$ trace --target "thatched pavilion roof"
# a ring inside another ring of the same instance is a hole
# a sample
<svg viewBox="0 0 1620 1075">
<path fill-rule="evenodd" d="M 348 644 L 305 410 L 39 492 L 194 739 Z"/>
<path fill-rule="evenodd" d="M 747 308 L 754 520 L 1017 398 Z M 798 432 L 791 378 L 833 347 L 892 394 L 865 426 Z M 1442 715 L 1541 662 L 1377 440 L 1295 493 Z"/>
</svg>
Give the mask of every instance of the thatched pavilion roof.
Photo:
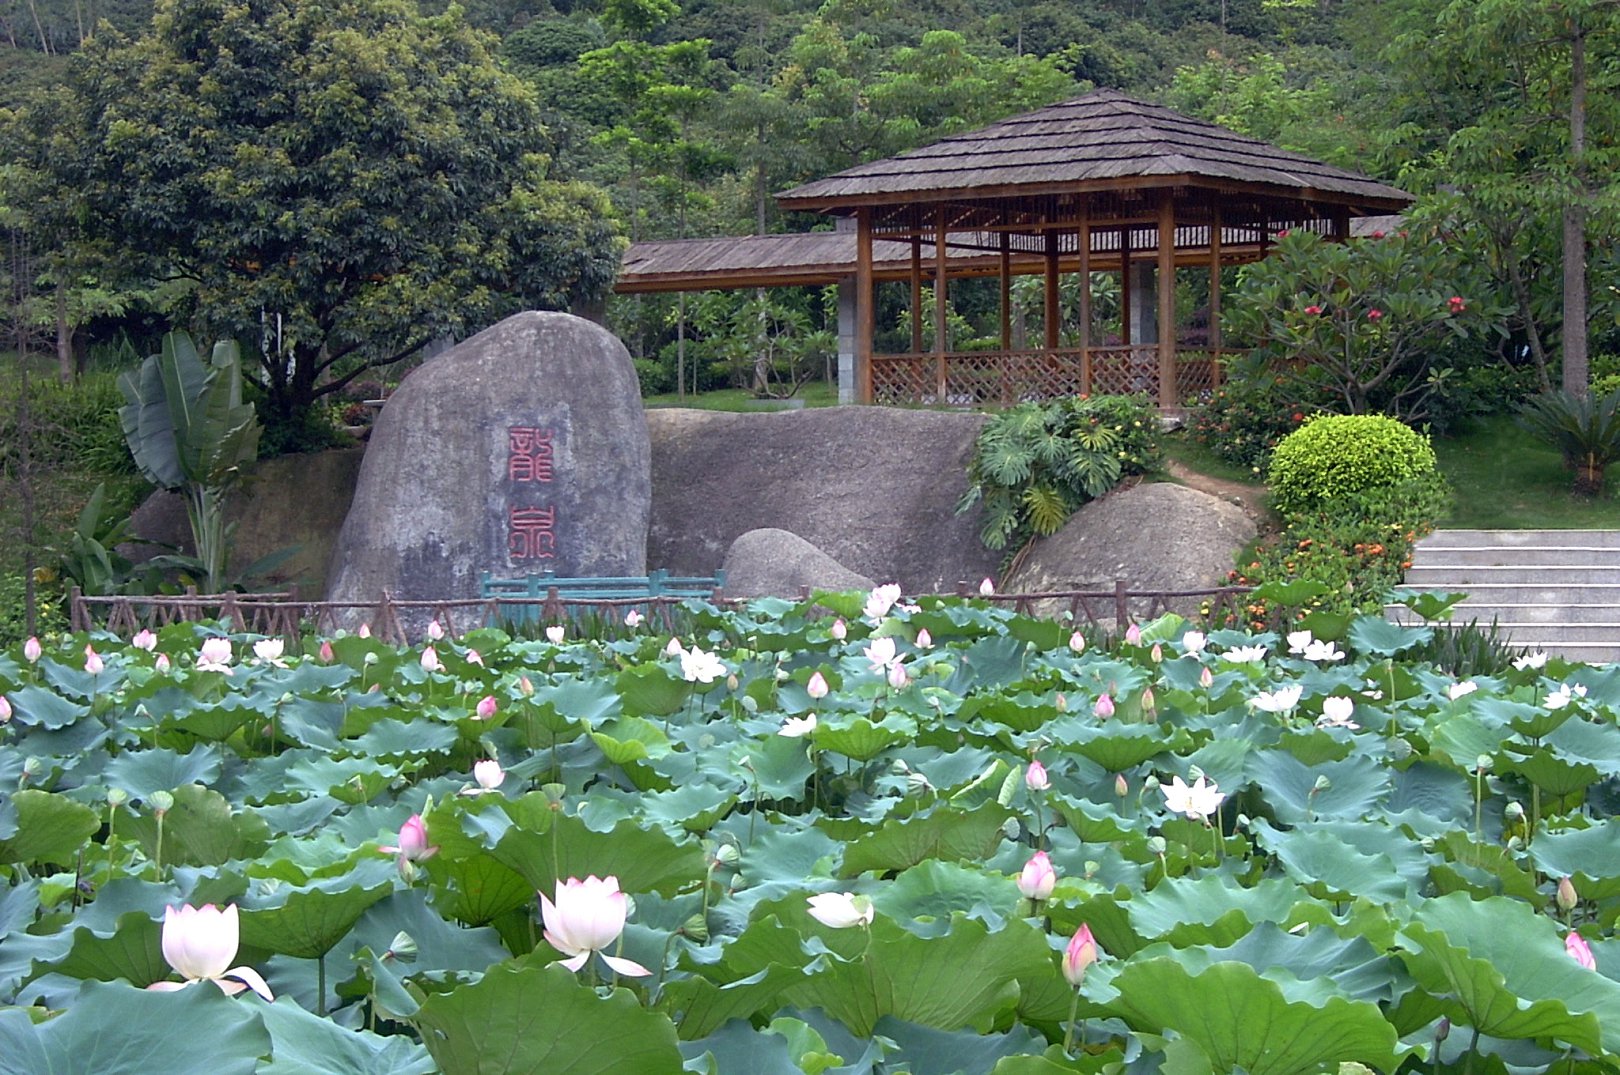
<svg viewBox="0 0 1620 1075">
<path fill-rule="evenodd" d="M 1078 98 L 1033 111 L 890 158 L 869 162 L 776 195 L 784 209 L 838 211 L 858 205 L 1035 196 L 1046 194 L 1168 187 L 1202 187 L 1350 206 L 1354 215 L 1398 210 L 1411 202 L 1411 196 L 1397 188 L 1113 91 L 1098 90 Z"/>
</svg>

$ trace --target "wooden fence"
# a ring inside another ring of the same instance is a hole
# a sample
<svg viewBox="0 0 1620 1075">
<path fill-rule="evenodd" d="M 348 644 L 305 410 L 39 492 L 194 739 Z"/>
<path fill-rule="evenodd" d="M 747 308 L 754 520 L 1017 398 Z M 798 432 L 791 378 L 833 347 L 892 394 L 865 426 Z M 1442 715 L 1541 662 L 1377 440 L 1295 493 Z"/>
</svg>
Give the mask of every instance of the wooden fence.
<svg viewBox="0 0 1620 1075">
<path fill-rule="evenodd" d="M 306 633 L 321 636 L 366 624 L 374 635 L 390 643 L 404 645 L 419 640 L 428 622 L 437 622 L 452 639 L 473 627 L 513 620 L 528 624 L 563 623 L 584 616 L 596 618 L 601 627 L 619 626 L 633 609 L 653 625 L 674 632 L 687 598 L 662 596 L 611 599 L 567 597 L 553 589 L 542 598 L 507 597 L 448 600 L 399 600 L 386 593 L 376 602 L 304 601 L 295 591 L 204 595 L 192 589 L 181 595 L 86 596 L 75 587 L 70 592 L 70 624 L 74 630 L 102 629 L 122 636 L 179 622 L 219 621 L 235 631 L 296 639 Z M 1250 588 L 1230 587 L 1181 591 L 1135 591 L 1119 579 L 1112 590 L 979 594 L 976 587 L 961 582 L 954 596 L 977 598 L 1022 614 L 1056 619 L 1067 613 L 1072 624 L 1097 630 L 1123 632 L 1134 622 L 1144 622 L 1169 610 L 1218 623 L 1244 621 L 1243 607 Z M 723 607 L 747 602 L 715 594 L 710 603 Z M 808 599 L 812 592 L 804 588 L 800 599 Z"/>
</svg>

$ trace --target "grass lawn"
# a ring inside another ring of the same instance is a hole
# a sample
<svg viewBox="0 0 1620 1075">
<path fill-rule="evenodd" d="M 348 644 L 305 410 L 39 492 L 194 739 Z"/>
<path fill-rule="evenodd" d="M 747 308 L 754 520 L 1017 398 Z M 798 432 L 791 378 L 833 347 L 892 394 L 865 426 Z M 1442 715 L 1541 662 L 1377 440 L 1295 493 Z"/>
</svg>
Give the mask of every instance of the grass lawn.
<svg viewBox="0 0 1620 1075">
<path fill-rule="evenodd" d="M 1564 468 L 1559 453 L 1519 428 L 1509 416 L 1496 416 L 1480 421 L 1452 437 L 1433 440 L 1441 470 L 1451 482 L 1456 494 L 1451 512 L 1441 525 L 1454 528 L 1560 529 L 1565 528 L 1620 528 L 1620 472 L 1611 475 L 1608 491 L 1597 500 L 1572 496 L 1570 472 Z"/>
<path fill-rule="evenodd" d="M 644 405 L 649 408 L 678 407 L 727 411 L 747 411 L 781 409 L 792 405 L 791 401 L 763 400 L 757 399 L 746 389 L 726 389 L 696 394 L 689 393 L 682 402 L 673 392 L 643 397 Z M 837 386 L 821 381 L 812 381 L 802 386 L 792 400 L 802 400 L 805 407 L 824 407 L 837 405 Z"/>
</svg>

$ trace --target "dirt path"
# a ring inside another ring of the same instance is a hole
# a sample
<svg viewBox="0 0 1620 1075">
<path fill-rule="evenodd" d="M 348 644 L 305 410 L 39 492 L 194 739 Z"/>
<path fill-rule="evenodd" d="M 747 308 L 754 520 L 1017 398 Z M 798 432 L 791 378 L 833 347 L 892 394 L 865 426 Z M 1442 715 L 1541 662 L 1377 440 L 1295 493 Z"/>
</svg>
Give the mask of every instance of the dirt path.
<svg viewBox="0 0 1620 1075">
<path fill-rule="evenodd" d="M 1209 476 L 1189 469 L 1179 462 L 1171 460 L 1166 463 L 1166 473 L 1177 482 L 1192 488 L 1221 498 L 1242 508 L 1263 529 L 1268 519 L 1263 502 L 1265 488 Z"/>
</svg>

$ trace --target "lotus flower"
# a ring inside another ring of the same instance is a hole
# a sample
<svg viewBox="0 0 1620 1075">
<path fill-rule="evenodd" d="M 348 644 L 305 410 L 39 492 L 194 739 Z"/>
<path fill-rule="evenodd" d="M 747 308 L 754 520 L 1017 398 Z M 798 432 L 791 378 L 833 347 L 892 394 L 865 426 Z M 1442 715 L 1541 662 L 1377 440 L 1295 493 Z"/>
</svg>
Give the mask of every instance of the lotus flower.
<svg viewBox="0 0 1620 1075">
<path fill-rule="evenodd" d="M 1295 709 L 1303 694 L 1303 687 L 1298 684 L 1288 684 L 1272 692 L 1258 692 L 1249 704 L 1260 711 L 1272 713 L 1286 713 Z"/>
<path fill-rule="evenodd" d="M 1050 786 L 1048 773 L 1043 764 L 1037 760 L 1032 759 L 1025 770 L 1025 785 L 1031 791 L 1044 791 Z"/>
<path fill-rule="evenodd" d="M 278 667 L 286 668 L 285 662 L 282 658 L 284 651 L 284 641 L 278 637 L 259 640 L 254 642 L 253 647 L 255 657 L 260 661 Z"/>
<path fill-rule="evenodd" d="M 1348 697 L 1336 696 L 1324 699 L 1322 706 L 1323 713 L 1315 722 L 1318 727 L 1327 728 L 1344 728 L 1357 731 L 1360 727 L 1350 719 L 1354 709 L 1354 700 Z"/>
<path fill-rule="evenodd" d="M 384 853 L 397 854 L 402 862 L 419 862 L 431 858 L 440 849 L 436 846 L 429 845 L 424 822 L 420 814 L 412 814 L 402 826 L 398 835 L 399 844 L 395 846 L 382 846 L 378 849 Z"/>
<path fill-rule="evenodd" d="M 319 659 L 324 663 L 331 663 L 335 658 L 335 654 L 332 646 L 330 640 L 322 640 L 319 650 Z"/>
<path fill-rule="evenodd" d="M 1264 645 L 1233 647 L 1222 654 L 1222 658 L 1232 663 L 1258 663 L 1264 660 L 1267 651 Z"/>
<path fill-rule="evenodd" d="M 149 629 L 144 628 L 131 638 L 131 646 L 146 652 L 151 652 L 155 650 L 158 640 L 156 634 Z"/>
<path fill-rule="evenodd" d="M 884 674 L 898 662 L 895 639 L 886 636 L 872 639 L 862 652 L 870 663 L 871 671 L 875 674 Z"/>
<path fill-rule="evenodd" d="M 899 585 L 891 583 L 876 587 L 869 594 L 863 608 L 863 616 L 875 623 L 883 618 L 900 598 L 902 592 Z"/>
<path fill-rule="evenodd" d="M 909 675 L 903 663 L 897 660 L 889 669 L 887 675 L 887 680 L 890 687 L 895 690 L 903 690 L 910 681 Z"/>
<path fill-rule="evenodd" d="M 829 634 L 833 639 L 841 642 L 847 638 L 847 625 L 841 617 L 836 619 L 829 629 Z"/>
<path fill-rule="evenodd" d="M 680 657 L 682 676 L 688 682 L 710 684 L 727 674 L 727 669 L 723 661 L 715 654 L 704 651 L 694 646 L 692 650 L 683 652 Z"/>
<path fill-rule="evenodd" d="M 1086 641 L 1081 631 L 1076 630 L 1070 634 L 1068 645 L 1072 652 L 1076 654 L 1082 654 L 1086 647 Z"/>
<path fill-rule="evenodd" d="M 93 676 L 101 674 L 104 670 L 104 662 L 100 655 L 96 652 L 91 644 L 87 644 L 85 648 L 85 661 L 84 670 Z"/>
<path fill-rule="evenodd" d="M 821 672 L 817 671 L 813 673 L 806 685 L 806 691 L 811 700 L 819 700 L 826 697 L 830 690 L 828 682 Z"/>
<path fill-rule="evenodd" d="M 625 614 L 624 622 L 627 627 L 634 629 L 640 626 L 644 619 L 643 614 L 638 610 L 633 608 Z"/>
<path fill-rule="evenodd" d="M 1287 633 L 1286 640 L 1289 654 L 1301 655 L 1315 640 L 1310 629 Z"/>
<path fill-rule="evenodd" d="M 473 767 L 473 775 L 476 787 L 464 789 L 462 794 L 474 796 L 496 791 L 504 781 L 506 774 L 497 761 L 486 759 L 475 763 Z"/>
<path fill-rule="evenodd" d="M 161 674 L 167 674 L 171 668 L 171 661 L 167 654 L 158 653 L 154 663 L 154 667 L 157 672 Z"/>
<path fill-rule="evenodd" d="M 832 928 L 849 928 L 855 926 L 869 926 L 874 919 L 875 910 L 869 897 L 845 893 L 822 893 L 808 898 L 810 915 L 823 924 Z"/>
<path fill-rule="evenodd" d="M 368 639 L 373 635 L 369 624 L 363 622 L 357 630 L 357 636 L 363 639 Z"/>
<path fill-rule="evenodd" d="M 1537 651 L 1513 660 L 1512 665 L 1516 670 L 1537 670 L 1542 668 L 1547 664 L 1548 655 L 1544 652 Z"/>
<path fill-rule="evenodd" d="M 1021 872 L 1017 881 L 1018 890 L 1025 898 L 1033 900 L 1044 900 L 1050 897 L 1056 882 L 1056 873 L 1045 851 L 1037 851 L 1028 861 Z"/>
<path fill-rule="evenodd" d="M 1139 625 L 1133 623 L 1127 628 L 1124 638 L 1125 642 L 1132 645 L 1138 645 L 1141 641 L 1141 630 Z"/>
<path fill-rule="evenodd" d="M 545 628 L 545 635 L 548 641 L 554 645 L 560 645 L 565 641 L 566 634 L 565 628 L 561 625 L 552 625 Z"/>
<path fill-rule="evenodd" d="M 1062 961 L 1062 973 L 1071 986 L 1079 988 L 1083 982 L 1087 969 L 1098 960 L 1099 951 L 1088 925 L 1083 923 L 1076 931 L 1066 948 Z"/>
<path fill-rule="evenodd" d="M 806 736 L 813 732 L 817 726 L 817 717 L 813 713 L 801 718 L 789 717 L 784 720 L 778 734 L 790 738 L 797 738 Z"/>
<path fill-rule="evenodd" d="M 1329 640 L 1313 640 L 1304 650 L 1302 654 L 1303 659 L 1314 662 L 1332 662 L 1344 659 L 1345 653 Z"/>
<path fill-rule="evenodd" d="M 1152 647 L 1150 653 L 1150 658 L 1152 662 L 1156 664 L 1161 662 L 1163 658 L 1163 652 L 1161 644 L 1155 643 Z"/>
<path fill-rule="evenodd" d="M 36 663 L 42 655 L 42 646 L 37 637 L 31 636 L 25 642 L 23 648 L 23 653 L 26 660 L 30 663 Z"/>
<path fill-rule="evenodd" d="M 1115 703 L 1107 692 L 1098 697 L 1093 707 L 1094 715 L 1103 720 L 1107 720 L 1114 716 L 1116 711 Z"/>
<path fill-rule="evenodd" d="M 993 580 L 989 577 L 985 577 L 979 585 L 978 591 L 981 596 L 989 597 L 993 595 L 996 591 Z"/>
<path fill-rule="evenodd" d="M 1190 630 L 1184 633 L 1180 641 L 1185 654 L 1195 656 L 1202 653 L 1207 643 L 1207 637 L 1202 631 Z"/>
<path fill-rule="evenodd" d="M 592 952 L 598 952 L 611 969 L 626 976 L 647 976 L 652 972 L 632 960 L 606 954 L 605 949 L 617 941 L 623 930 L 628 911 L 628 901 L 615 876 L 599 879 L 592 874 L 582 881 L 576 878 L 556 882 L 555 903 L 540 894 L 545 940 L 568 957 L 562 965 L 575 972 L 583 967 Z"/>
<path fill-rule="evenodd" d="M 930 633 L 925 628 L 919 630 L 916 637 L 915 644 L 919 649 L 930 649 L 933 645 L 933 641 Z"/>
<path fill-rule="evenodd" d="M 1586 940 L 1577 932 L 1572 930 L 1565 936 L 1565 945 L 1566 951 L 1575 961 L 1588 970 L 1596 970 L 1596 963 L 1595 958 Z"/>
<path fill-rule="evenodd" d="M 12 718 L 13 714 L 12 706 L 6 696 L 0 694 L 0 724 L 8 723 Z"/>
<path fill-rule="evenodd" d="M 211 981 L 229 996 L 250 988 L 267 1001 L 274 1000 L 270 988 L 258 972 L 246 966 L 229 968 L 239 949 L 239 924 L 237 907 L 233 904 L 221 910 L 212 905 L 195 908 L 189 905 L 166 907 L 160 945 L 165 961 L 186 980 L 180 983 L 163 981 L 153 983 L 147 988 L 158 991 L 175 991 L 200 981 Z"/>
<path fill-rule="evenodd" d="M 1587 688 L 1583 685 L 1575 685 L 1563 684 L 1547 695 L 1543 703 L 1548 710 L 1555 710 L 1563 708 L 1577 697 L 1584 697 L 1587 693 Z"/>
<path fill-rule="evenodd" d="M 444 631 L 442 626 L 439 621 L 435 619 L 428 624 L 426 631 L 427 638 L 431 641 L 438 641 L 444 637 Z"/>
<path fill-rule="evenodd" d="M 465 651 L 464 658 L 470 664 L 484 668 L 484 663 L 480 653 L 475 649 L 470 648 Z"/>
<path fill-rule="evenodd" d="M 430 645 L 425 647 L 420 659 L 420 665 L 425 672 L 432 673 L 442 671 L 444 667 L 434 647 Z"/>
<path fill-rule="evenodd" d="M 1214 682 L 1213 674 L 1208 667 L 1203 667 L 1200 672 L 1199 681 L 1201 687 L 1206 690 L 1212 687 Z"/>
<path fill-rule="evenodd" d="M 664 648 L 663 652 L 665 656 L 675 657 L 684 654 L 685 650 L 677 637 L 672 637 Z"/>
<path fill-rule="evenodd" d="M 1191 786 L 1185 784 L 1179 776 L 1174 776 L 1171 786 L 1161 786 L 1169 810 L 1195 820 L 1205 820 L 1217 810 L 1226 796 L 1218 790 L 1213 782 L 1206 783 L 1206 778 L 1200 775 Z"/>
<path fill-rule="evenodd" d="M 498 703 L 493 695 L 486 695 L 476 704 L 475 713 L 477 719 L 484 720 L 492 719 L 498 713 Z"/>
</svg>

